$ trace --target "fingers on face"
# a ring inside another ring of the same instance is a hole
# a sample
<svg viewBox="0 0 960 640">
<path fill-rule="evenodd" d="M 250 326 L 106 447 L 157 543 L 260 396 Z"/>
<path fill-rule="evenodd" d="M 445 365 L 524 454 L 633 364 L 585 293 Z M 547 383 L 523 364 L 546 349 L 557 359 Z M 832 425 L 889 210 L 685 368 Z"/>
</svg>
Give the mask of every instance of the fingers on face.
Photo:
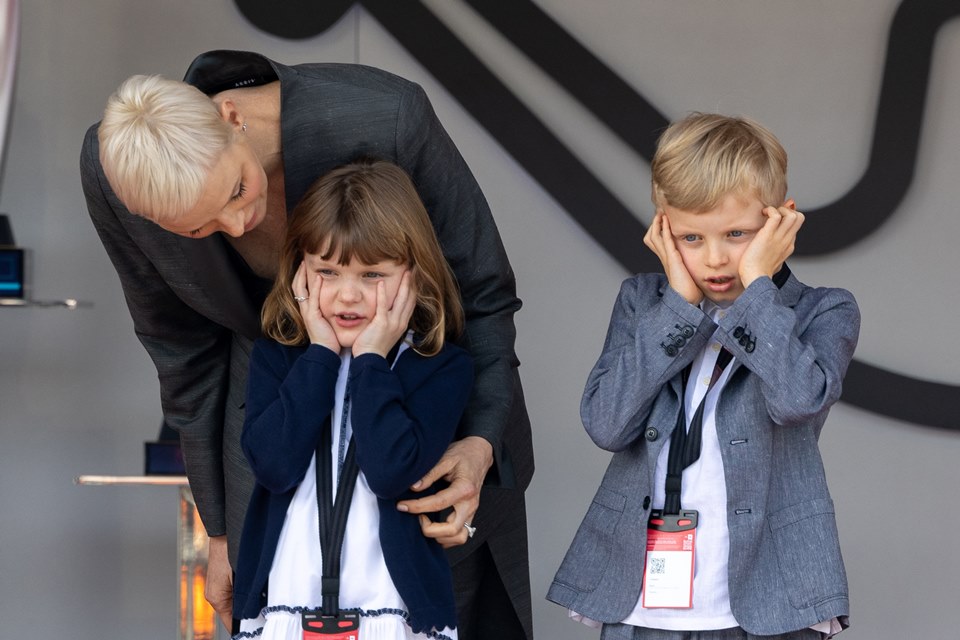
<svg viewBox="0 0 960 640">
<path fill-rule="evenodd" d="M 653 248 L 653 239 L 659 232 L 660 217 L 661 213 L 658 211 L 652 220 L 644 236 L 644 242 L 648 247 Z"/>
<path fill-rule="evenodd" d="M 398 292 L 397 299 L 394 306 L 399 308 L 403 318 L 407 321 L 411 317 L 417 301 L 417 295 L 413 271 L 406 270 L 403 274 Z"/>
<path fill-rule="evenodd" d="M 791 208 L 788 203 L 783 206 L 778 208 L 774 207 L 766 207 L 763 212 L 768 218 L 767 225 L 784 234 L 795 234 L 803 223 L 805 219 L 804 214 Z"/>
<path fill-rule="evenodd" d="M 296 271 L 291 284 L 291 289 L 294 296 L 302 296 L 306 289 L 306 270 L 305 263 L 301 262 Z"/>
<path fill-rule="evenodd" d="M 796 219 L 795 223 L 798 229 L 804 222 L 805 220 L 805 215 L 801 212 L 795 210 L 791 210 Z"/>
<path fill-rule="evenodd" d="M 658 255 L 662 255 L 662 251 L 668 246 L 667 242 L 671 237 L 670 232 L 669 222 L 664 212 L 660 209 L 656 214 L 644 239 L 645 243 L 650 248 Z"/>
<path fill-rule="evenodd" d="M 387 302 L 386 285 L 382 280 L 377 282 L 376 295 L 377 300 L 376 315 L 381 316 L 385 316 L 389 309 Z"/>
<path fill-rule="evenodd" d="M 660 238 L 665 247 L 673 247 L 673 237 L 671 224 L 669 219 L 665 213 L 661 211 L 660 216 Z"/>
<path fill-rule="evenodd" d="M 323 277 L 320 273 L 316 273 L 309 279 L 307 289 L 305 295 L 308 299 L 314 301 L 310 304 L 320 313 L 320 294 L 323 284 Z"/>
</svg>

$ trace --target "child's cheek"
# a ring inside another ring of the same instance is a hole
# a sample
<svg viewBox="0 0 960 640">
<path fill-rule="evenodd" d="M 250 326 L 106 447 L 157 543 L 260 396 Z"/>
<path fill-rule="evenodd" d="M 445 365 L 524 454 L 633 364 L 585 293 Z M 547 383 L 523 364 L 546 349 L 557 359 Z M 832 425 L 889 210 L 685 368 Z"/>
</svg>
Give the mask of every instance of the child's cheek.
<svg viewBox="0 0 960 640">
<path fill-rule="evenodd" d="M 707 300 L 713 300 L 716 294 L 713 292 L 699 280 L 695 280 L 695 284 Z"/>
<path fill-rule="evenodd" d="M 693 276 L 695 272 L 695 267 L 697 263 L 697 258 L 695 252 L 690 248 L 682 244 L 681 243 L 678 247 L 682 262 L 687 271 Z"/>
</svg>

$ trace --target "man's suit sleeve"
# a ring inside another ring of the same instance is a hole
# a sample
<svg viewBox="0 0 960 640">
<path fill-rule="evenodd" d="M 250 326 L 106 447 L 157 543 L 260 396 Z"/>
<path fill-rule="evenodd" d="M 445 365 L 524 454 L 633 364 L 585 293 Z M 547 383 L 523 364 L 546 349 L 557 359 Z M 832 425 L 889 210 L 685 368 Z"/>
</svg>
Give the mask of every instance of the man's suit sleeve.
<svg viewBox="0 0 960 640">
<path fill-rule="evenodd" d="M 155 364 L 161 388 L 161 401 L 166 422 L 179 432 L 191 488 L 208 535 L 215 536 L 225 534 L 223 466 L 222 455 L 223 411 L 228 377 L 230 336 L 228 332 L 184 304 L 163 279 L 154 264 L 131 234 L 131 229 L 141 229 L 153 224 L 128 212 L 110 188 L 99 161 L 97 128 L 95 124 L 88 130 L 84 140 L 80 162 L 82 184 L 89 214 L 119 277 L 137 335 Z"/>
<path fill-rule="evenodd" d="M 402 99 L 397 136 L 397 151 L 400 164 L 410 173 L 430 215 L 445 255 L 457 278 L 466 317 L 466 331 L 460 342 L 473 356 L 475 376 L 474 389 L 458 431 L 458 438 L 473 435 L 487 439 L 493 445 L 496 471 L 501 485 L 512 486 L 515 480 L 503 450 L 504 434 L 522 399 L 517 371 L 519 364 L 514 347 L 516 331 L 513 317 L 522 304 L 516 295 L 515 279 L 489 207 L 473 175 L 436 116 L 424 92 L 419 86 L 410 85 Z"/>
</svg>

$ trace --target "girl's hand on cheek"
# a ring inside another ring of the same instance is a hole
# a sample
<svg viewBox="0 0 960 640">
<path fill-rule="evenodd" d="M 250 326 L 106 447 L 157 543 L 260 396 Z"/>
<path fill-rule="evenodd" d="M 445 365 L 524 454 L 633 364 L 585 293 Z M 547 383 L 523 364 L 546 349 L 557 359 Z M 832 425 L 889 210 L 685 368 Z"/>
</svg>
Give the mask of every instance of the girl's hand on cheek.
<svg viewBox="0 0 960 640">
<path fill-rule="evenodd" d="M 412 273 L 408 270 L 403 273 L 395 298 L 391 306 L 387 299 L 385 282 L 381 281 L 377 283 L 377 305 L 375 315 L 371 321 L 354 341 L 352 352 L 355 357 L 364 353 L 376 353 L 385 357 L 393 347 L 407 331 L 416 303 L 416 295 L 415 288 L 412 284 Z"/>
<path fill-rule="evenodd" d="M 340 352 L 340 346 L 334 330 L 328 321 L 324 318 L 320 309 L 320 294 L 323 282 L 321 274 L 316 273 L 309 277 L 305 263 L 301 263 L 295 275 L 292 285 L 293 295 L 298 303 L 300 312 L 311 343 L 325 346 L 336 353 Z"/>
<path fill-rule="evenodd" d="M 695 306 L 703 300 L 703 293 L 691 276 L 683 262 L 682 257 L 674 241 L 667 216 L 659 210 L 644 237 L 644 244 L 653 251 L 661 261 L 670 286 L 687 301 Z"/>
</svg>

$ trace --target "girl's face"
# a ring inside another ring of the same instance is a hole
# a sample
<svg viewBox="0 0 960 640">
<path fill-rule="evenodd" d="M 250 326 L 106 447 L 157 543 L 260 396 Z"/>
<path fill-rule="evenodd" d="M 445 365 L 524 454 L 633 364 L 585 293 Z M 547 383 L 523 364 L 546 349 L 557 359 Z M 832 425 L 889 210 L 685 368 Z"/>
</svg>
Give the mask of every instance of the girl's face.
<svg viewBox="0 0 960 640">
<path fill-rule="evenodd" d="M 319 303 L 321 313 L 333 328 L 342 348 L 351 348 L 356 338 L 371 322 L 377 312 L 377 286 L 379 282 L 384 282 L 388 309 L 392 306 L 398 291 L 403 273 L 408 269 L 407 265 L 392 260 L 382 261 L 375 264 L 365 264 L 355 258 L 345 265 L 339 264 L 336 255 L 327 260 L 322 259 L 320 255 L 307 253 L 303 256 L 307 269 L 307 280 L 311 297 L 319 284 Z"/>
</svg>

